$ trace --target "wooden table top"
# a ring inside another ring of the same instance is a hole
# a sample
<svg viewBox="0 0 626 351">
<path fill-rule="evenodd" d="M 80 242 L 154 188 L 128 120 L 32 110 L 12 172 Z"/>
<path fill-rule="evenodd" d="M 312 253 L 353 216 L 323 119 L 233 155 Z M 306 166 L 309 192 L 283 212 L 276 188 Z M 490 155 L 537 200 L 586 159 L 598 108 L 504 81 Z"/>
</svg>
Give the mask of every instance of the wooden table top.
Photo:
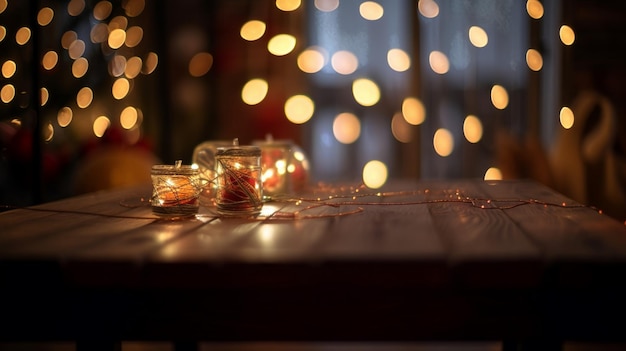
<svg viewBox="0 0 626 351">
<path fill-rule="evenodd" d="M 74 339 L 79 338 L 237 340 L 391 340 L 545 338 L 595 340 L 623 340 L 621 329 L 609 322 L 610 318 L 626 315 L 626 225 L 529 180 L 506 181 L 459 180 L 443 181 L 398 182 L 379 190 L 350 186 L 318 186 L 306 195 L 285 197 L 265 204 L 259 218 L 220 218 L 209 208 L 202 208 L 197 217 L 174 221 L 158 219 L 147 204 L 151 189 L 137 188 L 102 192 L 0 213 L 0 306 L 5 316 L 0 323 L 0 339 Z"/>
</svg>

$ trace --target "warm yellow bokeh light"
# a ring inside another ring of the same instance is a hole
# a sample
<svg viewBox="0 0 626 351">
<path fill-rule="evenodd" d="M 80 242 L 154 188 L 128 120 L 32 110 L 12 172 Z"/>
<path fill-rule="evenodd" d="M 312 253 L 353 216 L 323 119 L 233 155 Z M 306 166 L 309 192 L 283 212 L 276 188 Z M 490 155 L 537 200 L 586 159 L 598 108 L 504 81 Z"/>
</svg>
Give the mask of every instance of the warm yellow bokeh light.
<svg viewBox="0 0 626 351">
<path fill-rule="evenodd" d="M 391 69 L 398 72 L 403 72 L 409 69 L 411 65 L 411 60 L 409 55 L 402 49 L 395 48 L 389 50 L 387 54 L 387 62 Z"/>
<path fill-rule="evenodd" d="M 480 48 L 485 47 L 488 43 L 488 35 L 484 29 L 478 26 L 471 26 L 468 33 L 470 42 L 476 47 Z"/>
<path fill-rule="evenodd" d="M 240 36 L 244 39 L 248 41 L 252 41 L 260 39 L 264 34 L 266 30 L 266 25 L 264 22 L 257 20 L 250 20 L 243 25 L 240 30 Z"/>
<path fill-rule="evenodd" d="M 100 43 L 105 42 L 108 38 L 109 31 L 108 26 L 104 23 L 96 23 L 92 28 L 90 34 L 90 39 L 92 43 Z"/>
<path fill-rule="evenodd" d="M 561 126 L 565 129 L 570 129 L 574 124 L 575 120 L 575 116 L 573 112 L 570 108 L 565 106 L 561 108 L 559 115 L 560 122 Z"/>
<path fill-rule="evenodd" d="M 43 7 L 38 13 L 37 17 L 37 21 L 40 26 L 46 26 L 51 23 L 54 17 L 54 11 L 49 7 Z"/>
<path fill-rule="evenodd" d="M 50 123 L 48 123 L 43 129 L 42 134 L 43 132 L 43 138 L 45 142 L 48 142 L 52 140 L 54 136 L 54 128 L 52 124 Z"/>
<path fill-rule="evenodd" d="M 575 39 L 575 33 L 573 29 L 570 26 L 566 25 L 562 25 L 559 31 L 559 36 L 563 44 L 567 45 L 571 45 L 574 43 Z"/>
<path fill-rule="evenodd" d="M 541 2 L 537 0 L 528 0 L 526 4 L 526 8 L 527 12 L 531 18 L 536 19 L 540 19 L 544 14 L 544 10 L 543 6 Z"/>
<path fill-rule="evenodd" d="M 0 0 L 0 13 L 3 13 L 6 9 L 8 5 L 8 0 Z"/>
<path fill-rule="evenodd" d="M 6 36 L 6 29 L 5 27 L 0 25 L 0 42 L 3 41 Z"/>
<path fill-rule="evenodd" d="M 145 74 L 149 74 L 153 73 L 156 68 L 158 64 L 158 56 L 155 52 L 150 52 L 146 57 L 144 61 L 144 66 L 142 72 Z"/>
<path fill-rule="evenodd" d="M 85 108 L 89 106 L 92 102 L 93 100 L 93 92 L 91 88 L 87 87 L 82 87 L 77 94 L 76 98 L 77 106 L 80 108 Z"/>
<path fill-rule="evenodd" d="M 84 54 L 86 47 L 84 41 L 78 39 L 74 41 L 69 45 L 68 50 L 69 57 L 75 60 L 82 56 Z"/>
<path fill-rule="evenodd" d="M 67 8 L 68 13 L 72 16 L 77 16 L 81 14 L 84 9 L 86 4 L 84 0 L 71 0 L 68 5 Z"/>
<path fill-rule="evenodd" d="M 1 70 L 2 70 L 2 76 L 5 78 L 10 78 L 16 73 L 17 67 L 16 62 L 12 60 L 8 60 L 3 63 Z"/>
<path fill-rule="evenodd" d="M 126 39 L 124 44 L 128 47 L 131 48 L 135 47 L 140 44 L 142 39 L 143 39 L 143 29 L 138 26 L 134 26 L 129 28 L 126 31 Z"/>
<path fill-rule="evenodd" d="M 369 79 L 364 78 L 360 78 L 355 80 L 352 85 L 352 90 L 353 96 L 357 103 L 363 106 L 372 106 L 376 104 L 380 99 L 380 90 L 377 84 L 373 81 Z"/>
<path fill-rule="evenodd" d="M 112 60 L 109 63 L 109 71 L 110 75 L 114 77 L 118 77 L 122 75 L 125 71 L 126 65 L 126 60 L 125 56 L 119 55 L 114 55 Z"/>
<path fill-rule="evenodd" d="M 500 169 L 495 167 L 491 167 L 485 172 L 484 179 L 485 181 L 494 180 L 501 180 L 504 178 Z"/>
<path fill-rule="evenodd" d="M 49 92 L 47 88 L 43 87 L 40 90 L 40 105 L 43 106 L 48 102 L 49 96 Z"/>
<path fill-rule="evenodd" d="M 301 4 L 301 0 L 276 0 L 275 4 L 277 8 L 283 11 L 290 12 L 288 11 L 293 11 L 299 8 Z"/>
<path fill-rule="evenodd" d="M 529 68 L 534 71 L 538 71 L 542 69 L 543 65 L 543 59 L 541 54 L 537 50 L 533 49 L 528 49 L 526 55 L 526 62 Z"/>
<path fill-rule="evenodd" d="M 336 72 L 343 75 L 348 75 L 356 71 L 358 67 L 358 58 L 352 52 L 344 50 L 340 50 L 333 54 L 331 58 L 331 65 Z"/>
<path fill-rule="evenodd" d="M 429 64 L 434 73 L 443 74 L 448 73 L 450 64 L 447 56 L 443 53 L 439 51 L 432 51 L 429 55 Z"/>
<path fill-rule="evenodd" d="M 24 45 L 25 44 L 30 40 L 31 36 L 31 32 L 30 28 L 26 27 L 22 27 L 17 30 L 15 38 L 16 38 L 16 43 L 20 45 Z"/>
<path fill-rule="evenodd" d="M 140 15 L 143 11 L 145 7 L 145 0 L 128 0 L 124 2 L 123 3 L 123 7 L 125 11 L 125 14 L 129 17 L 136 17 Z"/>
<path fill-rule="evenodd" d="M 57 123 L 62 127 L 67 127 L 71 122 L 73 118 L 73 113 L 72 109 L 66 106 L 60 109 L 57 115 Z"/>
<path fill-rule="evenodd" d="M 113 5 L 108 1 L 101 1 L 96 4 L 96 5 L 93 10 L 93 15 L 95 19 L 100 21 L 104 20 L 109 17 L 112 11 L 113 7 Z"/>
<path fill-rule="evenodd" d="M 127 106 L 120 114 L 120 123 L 123 128 L 128 130 L 133 128 L 137 123 L 138 119 L 138 114 L 137 109 L 131 106 Z"/>
<path fill-rule="evenodd" d="M 295 124 L 302 124 L 310 120 L 314 113 L 315 107 L 314 103 L 308 96 L 304 95 L 296 95 L 289 98 L 285 103 L 284 107 L 284 111 L 286 116 L 289 121 Z"/>
<path fill-rule="evenodd" d="M 372 189 L 376 189 L 382 187 L 386 182 L 388 177 L 388 173 L 387 166 L 382 162 L 377 160 L 374 160 L 367 162 L 363 169 L 362 176 L 364 185 Z"/>
<path fill-rule="evenodd" d="M 288 54 L 293 51 L 296 45 L 296 39 L 294 36 L 287 34 L 278 34 L 270 39 L 267 46 L 269 52 L 276 56 L 283 56 Z"/>
<path fill-rule="evenodd" d="M 482 139 L 483 131 L 483 127 L 481 122 L 479 118 L 473 115 L 468 115 L 465 119 L 463 125 L 463 129 L 464 135 L 467 141 L 471 143 L 478 143 Z"/>
<path fill-rule="evenodd" d="M 64 49 L 69 50 L 70 45 L 75 41 L 76 41 L 78 37 L 76 32 L 72 31 L 65 31 L 61 38 L 61 44 Z"/>
<path fill-rule="evenodd" d="M 42 61 L 42 65 L 45 70 L 51 70 L 55 67 L 58 62 L 58 54 L 54 51 L 49 51 L 44 54 Z"/>
<path fill-rule="evenodd" d="M 117 16 L 110 20 L 110 21 L 108 25 L 109 31 L 112 32 L 117 29 L 121 29 L 125 31 L 128 25 L 128 20 L 129 19 L 124 16 Z"/>
<path fill-rule="evenodd" d="M 297 64 L 300 70 L 306 73 L 315 73 L 320 71 L 324 67 L 325 63 L 325 55 L 321 48 L 317 47 L 312 47 L 307 49 L 300 54 L 297 59 Z"/>
<path fill-rule="evenodd" d="M 200 52 L 193 56 L 190 61 L 189 66 L 189 72 L 191 76 L 196 77 L 200 77 L 208 73 L 213 63 L 213 57 L 210 53 L 206 52 Z"/>
<path fill-rule="evenodd" d="M 84 76 L 87 72 L 89 67 L 89 64 L 87 59 L 83 57 L 81 57 L 73 62 L 72 67 L 72 75 L 76 78 L 80 78 Z"/>
<path fill-rule="evenodd" d="M 436 152 L 439 156 L 446 157 L 452 153 L 454 149 L 454 139 L 452 133 L 448 130 L 444 128 L 439 128 L 435 133 L 433 139 L 433 145 Z"/>
<path fill-rule="evenodd" d="M 367 20 L 374 21 L 379 19 L 383 17 L 384 13 L 384 8 L 378 3 L 374 1 L 366 1 L 361 3 L 359 7 L 359 12 L 362 17 Z"/>
<path fill-rule="evenodd" d="M 247 82 L 242 89 L 241 95 L 243 102 L 249 105 L 255 105 L 259 103 L 264 100 L 268 92 L 269 88 L 268 82 L 266 80 L 257 78 L 258 79 L 253 79 Z"/>
<path fill-rule="evenodd" d="M 14 85 L 10 84 L 5 84 L 0 91 L 0 100 L 4 103 L 8 103 L 12 101 L 15 96 L 15 89 Z"/>
<path fill-rule="evenodd" d="M 119 48 L 125 43 L 126 39 L 126 33 L 124 29 L 118 28 L 119 29 L 115 29 L 109 33 L 108 39 L 108 43 L 109 47 L 113 49 L 117 49 Z"/>
<path fill-rule="evenodd" d="M 103 136 L 106 131 L 109 127 L 111 123 L 108 117 L 104 116 L 98 116 L 93 123 L 93 133 L 99 138 Z"/>
<path fill-rule="evenodd" d="M 418 10 L 421 15 L 427 18 L 433 18 L 438 16 L 439 12 L 439 7 L 437 3 L 433 0 L 419 0 L 418 3 Z"/>
<path fill-rule="evenodd" d="M 508 105 L 509 101 L 508 91 L 503 87 L 499 85 L 494 85 L 491 90 L 491 101 L 494 107 L 501 110 L 505 109 Z"/>
<path fill-rule="evenodd" d="M 336 140 L 343 144 L 350 144 L 355 142 L 359 138 L 361 130 L 361 125 L 360 121 L 357 116 L 351 113 L 342 113 L 336 116 L 333 122 L 333 135 L 335 136 Z"/>
<path fill-rule="evenodd" d="M 402 114 L 406 122 L 412 125 L 419 125 L 423 123 L 426 117 L 426 111 L 424 106 L 422 102 L 418 99 L 414 97 L 408 97 L 403 100 L 402 105 Z"/>
<path fill-rule="evenodd" d="M 411 124 L 407 123 L 402 113 L 398 112 L 394 114 L 391 123 L 391 130 L 394 138 L 400 142 L 405 143 L 409 143 L 412 139 L 412 133 Z"/>
<path fill-rule="evenodd" d="M 117 79 L 116 79 L 112 86 L 112 95 L 115 99 L 120 100 L 126 97 L 130 90 L 130 82 L 128 79 L 124 78 L 119 78 Z"/>
<path fill-rule="evenodd" d="M 337 9 L 339 5 L 339 0 L 315 0 L 314 3 L 315 7 L 319 10 L 325 12 L 331 12 Z"/>
<path fill-rule="evenodd" d="M 126 64 L 126 68 L 124 73 L 127 78 L 132 79 L 138 76 L 141 71 L 141 70 L 143 63 L 140 57 L 135 56 L 128 59 Z"/>
</svg>

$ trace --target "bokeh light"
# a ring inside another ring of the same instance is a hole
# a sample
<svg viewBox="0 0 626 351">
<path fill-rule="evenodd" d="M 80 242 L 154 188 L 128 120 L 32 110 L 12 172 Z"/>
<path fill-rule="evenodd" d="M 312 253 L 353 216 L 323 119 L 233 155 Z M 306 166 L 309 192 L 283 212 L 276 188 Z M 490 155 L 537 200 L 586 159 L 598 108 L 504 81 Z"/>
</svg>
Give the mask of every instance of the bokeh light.
<svg viewBox="0 0 626 351">
<path fill-rule="evenodd" d="M 361 78 L 355 80 L 352 85 L 352 90 L 353 96 L 357 103 L 363 106 L 372 106 L 376 104 L 380 99 L 380 90 L 377 84 L 371 80 L 365 78 Z"/>
<path fill-rule="evenodd" d="M 500 169 L 495 167 L 491 167 L 485 172 L 484 179 L 485 181 L 494 180 L 501 180 L 504 178 Z"/>
<path fill-rule="evenodd" d="M 6 36 L 6 29 L 5 27 L 0 25 L 0 42 L 3 41 Z"/>
<path fill-rule="evenodd" d="M 266 25 L 264 22 L 257 20 L 250 20 L 243 25 L 240 30 L 240 36 L 244 39 L 248 41 L 252 41 L 260 39 L 264 34 L 266 30 Z"/>
<path fill-rule="evenodd" d="M 47 88 L 43 87 L 40 90 L 40 105 L 43 106 L 48 102 L 49 96 L 49 92 Z"/>
<path fill-rule="evenodd" d="M 51 70 L 55 67 L 58 62 L 58 54 L 54 51 L 49 51 L 44 54 L 42 61 L 42 65 L 45 70 Z"/>
<path fill-rule="evenodd" d="M 189 63 L 189 72 L 191 76 L 196 77 L 200 77 L 208 73 L 213 63 L 213 56 L 209 53 L 205 52 L 201 52 L 194 55 L 191 59 Z"/>
<path fill-rule="evenodd" d="M 436 152 L 439 156 L 446 157 L 452 153 L 454 149 L 454 139 L 452 133 L 448 130 L 444 128 L 439 128 L 435 133 L 433 139 L 433 145 Z"/>
<path fill-rule="evenodd" d="M 331 58 L 331 65 L 336 72 L 343 75 L 348 75 L 356 71 L 358 67 L 358 58 L 352 52 L 344 50 L 340 50 L 333 54 Z"/>
<path fill-rule="evenodd" d="M 401 112 L 394 113 L 391 123 L 391 130 L 394 137 L 397 141 L 404 143 L 409 143 L 412 139 L 412 131 L 411 126 L 405 119 Z"/>
<path fill-rule="evenodd" d="M 395 71 L 399 72 L 403 72 L 409 69 L 411 65 L 411 60 L 409 55 L 402 49 L 395 48 L 389 50 L 387 54 L 387 61 L 390 68 Z"/>
<path fill-rule="evenodd" d="M 109 34 L 108 39 L 108 43 L 109 47 L 113 49 L 117 49 L 119 48 L 125 43 L 126 39 L 126 34 L 125 30 L 124 30 L 120 28 L 112 30 Z"/>
<path fill-rule="evenodd" d="M 315 0 L 314 2 L 314 6 L 319 10 L 323 12 L 331 12 L 337 9 L 339 5 L 339 0 Z"/>
<path fill-rule="evenodd" d="M 468 33 L 470 42 L 476 47 L 480 48 L 485 47 L 488 43 L 488 35 L 484 29 L 478 26 L 471 26 Z"/>
<path fill-rule="evenodd" d="M 284 111 L 286 116 L 289 121 L 295 124 L 302 124 L 310 120 L 314 113 L 315 107 L 314 102 L 308 96 L 304 95 L 296 95 L 289 98 L 285 103 L 284 107 Z"/>
<path fill-rule="evenodd" d="M 93 133 L 99 138 L 101 138 L 109 127 L 111 123 L 109 118 L 105 116 L 98 116 L 93 123 Z"/>
<path fill-rule="evenodd" d="M 270 39 L 267 46 L 269 52 L 276 56 L 283 56 L 288 54 L 293 51 L 295 47 L 297 42 L 295 37 L 289 34 L 278 34 Z"/>
<path fill-rule="evenodd" d="M 54 17 L 54 11 L 49 7 L 45 7 L 39 10 L 37 17 L 37 21 L 40 26 L 46 26 L 51 23 Z"/>
<path fill-rule="evenodd" d="M 67 127 L 71 122 L 73 118 L 73 112 L 71 108 L 66 106 L 60 109 L 57 114 L 57 123 L 62 127 Z"/>
<path fill-rule="evenodd" d="M 402 105 L 402 114 L 406 122 L 412 125 L 418 125 L 422 124 L 425 120 L 426 116 L 426 111 L 424 106 L 422 102 L 418 99 L 414 97 L 408 97 L 403 100 Z"/>
<path fill-rule="evenodd" d="M 1 70 L 2 70 L 2 76 L 5 78 L 10 78 L 16 73 L 17 67 L 16 62 L 12 60 L 8 60 L 3 63 Z"/>
<path fill-rule="evenodd" d="M 87 87 L 82 87 L 77 94 L 76 99 L 77 105 L 79 108 L 83 108 L 83 109 L 87 107 L 92 103 L 93 99 L 93 92 L 91 88 Z"/>
<path fill-rule="evenodd" d="M 437 3 L 433 0 L 419 0 L 418 3 L 418 10 L 421 15 L 427 18 L 434 18 L 438 16 L 439 12 L 439 7 Z"/>
<path fill-rule="evenodd" d="M 132 48 L 133 48 L 140 44 L 142 39 L 143 39 L 143 29 L 138 26 L 134 26 L 129 28 L 126 31 L 126 39 L 124 43 L 127 47 Z"/>
<path fill-rule="evenodd" d="M 379 3 L 372 1 L 366 1 L 361 3 L 359 7 L 359 12 L 362 17 L 367 20 L 374 21 L 379 19 L 383 17 L 384 13 L 384 9 Z"/>
<path fill-rule="evenodd" d="M 542 69 L 543 65 L 543 60 L 542 56 L 537 50 L 533 49 L 528 49 L 526 55 L 526 62 L 529 68 L 534 71 L 539 71 Z"/>
<path fill-rule="evenodd" d="M 54 128 L 52 124 L 51 123 L 47 123 L 42 132 L 43 132 L 43 138 L 45 142 L 48 142 L 52 140 L 54 136 Z"/>
<path fill-rule="evenodd" d="M 140 57 L 134 56 L 127 60 L 125 72 L 124 73 L 127 78 L 132 79 L 137 77 L 141 71 L 141 70 L 143 63 Z"/>
<path fill-rule="evenodd" d="M 575 33 L 573 29 L 570 26 L 566 25 L 562 25 L 560 28 L 559 32 L 559 36 L 563 44 L 568 45 L 568 46 L 573 44 L 575 40 Z"/>
<path fill-rule="evenodd" d="M 116 79 L 112 86 L 112 95 L 116 100 L 120 100 L 126 97 L 130 90 L 130 83 L 128 79 L 121 77 L 123 78 L 120 78 Z"/>
<path fill-rule="evenodd" d="M 71 59 L 77 59 L 83 55 L 86 47 L 84 41 L 78 39 L 74 41 L 69 45 L 68 49 L 68 53 Z"/>
<path fill-rule="evenodd" d="M 376 160 L 372 160 L 367 162 L 363 169 L 362 176 L 363 182 L 368 188 L 375 189 L 382 187 L 386 183 L 388 176 L 388 171 L 387 167 L 383 162 Z"/>
<path fill-rule="evenodd" d="M 301 4 L 301 0 L 276 0 L 275 4 L 277 8 L 283 11 L 290 12 L 288 11 L 293 11 L 299 8 Z"/>
<path fill-rule="evenodd" d="M 138 119 L 138 114 L 137 109 L 131 106 L 127 106 L 129 107 L 124 108 L 120 114 L 120 124 L 123 128 L 128 130 L 133 128 L 137 123 Z"/>
<path fill-rule="evenodd" d="M 151 74 L 156 68 L 158 64 L 158 55 L 153 52 L 149 52 L 144 61 L 144 65 L 142 71 L 145 74 Z"/>
<path fill-rule="evenodd" d="M 109 17 L 113 9 L 113 6 L 111 2 L 107 1 L 99 1 L 95 6 L 93 10 L 93 15 L 95 19 L 100 21 L 104 20 Z"/>
<path fill-rule="evenodd" d="M 483 133 L 483 129 L 482 124 L 479 118 L 473 115 L 468 115 L 465 119 L 463 125 L 463 129 L 464 135 L 467 141 L 471 143 L 478 143 L 482 138 Z"/>
<path fill-rule="evenodd" d="M 87 72 L 89 67 L 89 63 L 87 59 L 83 57 L 81 57 L 74 61 L 72 65 L 72 75 L 76 78 L 80 78 L 84 76 Z"/>
<path fill-rule="evenodd" d="M 563 107 L 562 107 L 559 114 L 559 118 L 561 126 L 565 129 L 569 129 L 573 127 L 575 120 L 575 116 L 571 108 L 565 106 Z"/>
<path fill-rule="evenodd" d="M 491 90 L 491 101 L 494 107 L 501 110 L 505 109 L 508 105 L 509 99 L 508 93 L 506 89 L 500 85 L 494 85 Z"/>
<path fill-rule="evenodd" d="M 84 9 L 86 4 L 84 0 L 71 0 L 68 5 L 67 8 L 68 13 L 72 16 L 77 16 L 81 14 Z"/>
<path fill-rule="evenodd" d="M 245 104 L 251 105 L 255 105 L 259 103 L 264 100 L 268 92 L 269 88 L 268 82 L 265 79 L 256 78 L 247 82 L 244 86 L 242 90 L 241 97 Z"/>
<path fill-rule="evenodd" d="M 544 10 L 543 6 L 541 2 L 537 0 L 528 0 L 526 4 L 526 8 L 527 12 L 531 18 L 536 19 L 540 19 L 544 14 Z"/>
<path fill-rule="evenodd" d="M 320 71 L 324 67 L 326 59 L 322 48 L 316 47 L 310 47 L 302 52 L 297 59 L 297 64 L 300 70 L 306 73 L 315 73 Z"/>
<path fill-rule="evenodd" d="M 31 36 L 31 32 L 30 28 L 26 27 L 22 27 L 17 30 L 15 38 L 16 38 L 16 43 L 20 45 L 24 45 L 29 41 Z"/>
<path fill-rule="evenodd" d="M 447 56 L 443 53 L 439 51 L 432 51 L 429 55 L 429 61 L 430 67 L 435 73 L 440 74 L 446 74 L 449 70 L 450 64 Z"/>
<path fill-rule="evenodd" d="M 15 95 L 15 89 L 14 85 L 10 84 L 5 84 L 0 91 L 0 100 L 4 103 L 8 103 L 12 101 L 14 99 Z"/>
<path fill-rule="evenodd" d="M 350 144 L 355 142 L 359 138 L 361 129 L 361 124 L 357 116 L 351 113 L 344 112 L 336 116 L 333 122 L 333 134 L 338 141 L 343 144 Z"/>
</svg>

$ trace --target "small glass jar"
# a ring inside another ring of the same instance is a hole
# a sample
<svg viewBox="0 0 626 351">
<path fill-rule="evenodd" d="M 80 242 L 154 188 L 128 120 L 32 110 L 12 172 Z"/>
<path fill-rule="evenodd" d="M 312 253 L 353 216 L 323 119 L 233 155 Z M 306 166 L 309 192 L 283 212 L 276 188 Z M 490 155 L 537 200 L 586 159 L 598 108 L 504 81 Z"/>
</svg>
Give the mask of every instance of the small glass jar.
<svg viewBox="0 0 626 351">
<path fill-rule="evenodd" d="M 198 197 L 201 187 L 198 170 L 194 167 L 177 163 L 176 165 L 154 165 L 151 170 L 151 176 L 153 187 L 153 191 L 151 201 L 152 212 L 160 217 L 172 219 L 193 216 L 198 213 L 199 205 Z"/>
<path fill-rule="evenodd" d="M 291 157 L 291 150 L 292 142 L 284 141 L 265 140 L 267 141 L 253 141 L 253 145 L 258 146 L 261 150 L 261 163 L 263 187 L 264 196 L 286 195 L 291 192 L 290 178 L 287 170 Z"/>
<path fill-rule="evenodd" d="M 198 166 L 199 173 L 204 185 L 199 198 L 201 206 L 215 206 L 215 201 L 217 185 L 216 176 L 216 162 L 215 158 L 218 147 L 223 147 L 233 145 L 233 141 L 219 140 L 211 140 L 209 141 L 205 141 L 195 147 L 192 157 L 192 163 Z"/>
<path fill-rule="evenodd" d="M 261 178 L 261 170 L 260 161 L 261 151 L 259 147 L 253 146 L 241 146 L 236 145 L 228 147 L 217 147 L 216 158 L 217 187 L 216 200 L 217 210 L 219 214 L 227 216 L 238 216 L 242 217 L 258 215 L 262 208 L 263 185 Z"/>
</svg>

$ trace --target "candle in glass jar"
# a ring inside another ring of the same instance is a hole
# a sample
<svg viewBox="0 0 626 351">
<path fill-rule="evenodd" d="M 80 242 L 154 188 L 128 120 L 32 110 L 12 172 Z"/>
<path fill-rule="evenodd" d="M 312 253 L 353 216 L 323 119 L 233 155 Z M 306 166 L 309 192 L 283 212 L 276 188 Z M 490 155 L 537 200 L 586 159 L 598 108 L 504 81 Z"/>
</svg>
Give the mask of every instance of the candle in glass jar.
<svg viewBox="0 0 626 351">
<path fill-rule="evenodd" d="M 186 165 L 181 165 L 180 160 L 174 165 L 154 165 L 151 171 L 151 175 L 153 187 L 153 192 L 151 200 L 152 211 L 157 215 L 166 218 L 188 217 L 197 214 L 199 207 L 198 197 L 201 189 L 198 172 L 197 168 Z"/>
<path fill-rule="evenodd" d="M 255 146 L 241 146 L 235 141 L 233 146 L 217 148 L 216 157 L 217 186 L 216 201 L 217 209 L 218 213 L 228 216 L 254 216 L 260 213 L 262 206 L 263 185 L 261 179 L 261 173 L 260 160 L 261 152 L 259 148 Z"/>
</svg>

